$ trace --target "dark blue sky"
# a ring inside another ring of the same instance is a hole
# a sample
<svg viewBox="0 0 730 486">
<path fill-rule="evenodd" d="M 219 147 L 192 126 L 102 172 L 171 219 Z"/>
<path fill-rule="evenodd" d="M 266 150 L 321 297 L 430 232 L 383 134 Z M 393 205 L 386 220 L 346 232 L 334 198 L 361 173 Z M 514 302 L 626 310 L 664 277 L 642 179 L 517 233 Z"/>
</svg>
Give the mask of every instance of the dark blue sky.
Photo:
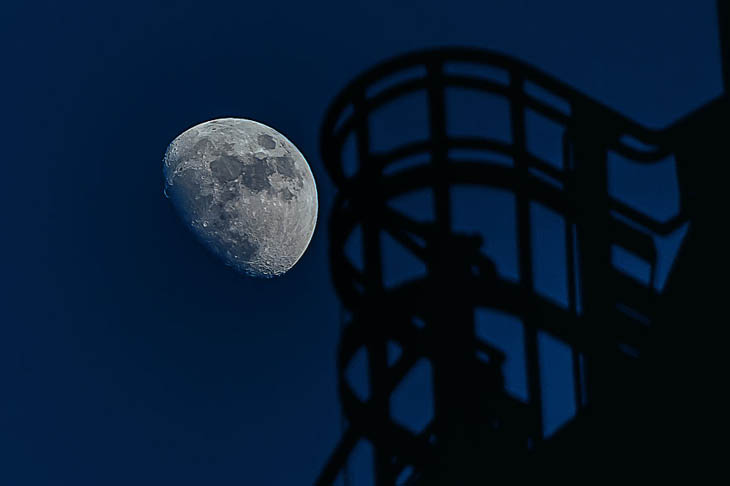
<svg viewBox="0 0 730 486">
<path fill-rule="evenodd" d="M 642 123 L 661 128 L 719 94 L 721 85 L 714 1 L 614 0 L 610 2 L 513 0 L 490 1 L 250 2 L 14 2 L 4 6 L 0 21 L 3 155 L 2 159 L 3 269 L 0 317 L 0 485 L 288 485 L 312 483 L 340 434 L 335 380 L 335 349 L 338 336 L 338 304 L 328 276 L 326 224 L 334 193 L 317 151 L 318 130 L 326 105 L 351 77 L 385 58 L 421 47 L 463 45 L 495 49 L 533 64 Z M 320 190 L 320 224 L 308 252 L 288 275 L 271 281 L 246 280 L 214 260 L 179 222 L 162 192 L 161 159 L 168 142 L 193 124 L 223 116 L 249 117 L 274 127 L 294 142 L 308 159 Z M 625 175 L 625 193 L 642 199 L 648 192 Z"/>
</svg>

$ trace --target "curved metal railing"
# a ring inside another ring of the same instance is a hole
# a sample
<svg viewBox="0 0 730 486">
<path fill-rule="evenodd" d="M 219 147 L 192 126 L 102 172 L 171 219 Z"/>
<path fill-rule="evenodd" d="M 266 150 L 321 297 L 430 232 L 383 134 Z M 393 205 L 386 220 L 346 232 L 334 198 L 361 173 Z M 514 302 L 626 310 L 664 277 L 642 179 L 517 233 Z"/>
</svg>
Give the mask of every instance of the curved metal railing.
<svg viewBox="0 0 730 486">
<path fill-rule="evenodd" d="M 338 357 L 340 396 L 349 426 L 317 485 L 332 484 L 355 444 L 362 438 L 372 441 L 390 464 L 380 482 L 394 481 L 406 465 L 424 469 L 435 461 L 434 422 L 416 435 L 395 422 L 388 414 L 387 398 L 420 358 L 433 358 L 440 343 L 431 325 L 417 327 L 414 320 L 429 321 L 423 296 L 433 296 L 444 284 L 439 262 L 444 254 L 458 255 L 457 272 L 448 276 L 464 291 L 460 305 L 495 309 L 521 318 L 534 345 L 527 345 L 530 398 L 527 404 L 499 392 L 503 354 L 484 341 L 474 340 L 465 353 L 482 352 L 491 359 L 471 370 L 492 384 L 488 402 L 501 404 L 491 411 L 500 427 L 513 427 L 516 445 L 526 450 L 542 437 L 540 419 L 539 362 L 534 341 L 537 330 L 547 332 L 571 346 L 576 356 L 590 356 L 621 345 L 640 351 L 647 340 L 656 292 L 654 285 L 643 285 L 615 270 L 606 259 L 611 245 L 618 245 L 650 263 L 652 283 L 656 277 L 657 253 L 653 237 L 671 233 L 688 221 L 681 199 L 678 213 L 664 222 L 650 217 L 609 195 L 606 165 L 610 152 L 639 164 L 655 164 L 673 155 L 672 141 L 665 132 L 645 128 L 531 66 L 504 55 L 476 49 L 450 48 L 407 54 L 381 64 L 357 77 L 338 94 L 325 115 L 320 142 L 324 164 L 340 191 L 334 204 L 330 226 L 330 262 L 333 281 L 341 301 L 353 316 L 343 331 Z M 516 194 L 520 275 L 517 283 L 499 277 L 492 262 L 479 252 L 480 239 L 453 233 L 450 220 L 450 187 L 467 184 L 506 190 Z M 567 307 L 536 294 L 533 287 L 530 247 L 529 205 L 532 200 L 565 217 L 569 297 Z M 445 92 L 455 87 L 501 97 L 509 104 L 511 143 L 492 137 L 455 136 L 447 130 Z M 416 91 L 427 94 L 429 126 L 427 137 L 384 151 L 373 150 L 370 141 L 371 115 L 388 104 Z M 398 342 L 404 352 L 397 362 L 378 371 L 378 396 L 362 401 L 350 386 L 345 371 L 356 352 L 390 340 Z M 425 276 L 387 288 L 382 283 L 379 236 L 383 231 L 423 262 L 428 270 Z M 558 165 L 533 154 L 526 145 L 525 114 L 529 109 L 562 127 L 562 159 Z M 433 190 L 437 217 L 431 222 L 416 221 L 386 204 L 398 196 L 421 189 Z M 362 270 L 346 255 L 345 246 L 357 224 L 362 224 L 366 250 Z M 491 78 L 450 70 L 454 64 L 496 69 L 501 75 Z M 356 168 L 347 173 L 342 152 L 349 137 L 356 139 Z M 426 157 L 423 163 L 397 170 L 398 162 L 418 156 Z M 599 295 L 594 282 L 600 277 L 611 295 Z M 388 309 L 387 317 L 374 316 L 372 308 Z M 584 380 L 576 366 L 576 386 Z M 582 310 L 578 311 L 577 296 L 582 297 Z M 511 160 L 509 167 L 494 158 Z"/>
</svg>

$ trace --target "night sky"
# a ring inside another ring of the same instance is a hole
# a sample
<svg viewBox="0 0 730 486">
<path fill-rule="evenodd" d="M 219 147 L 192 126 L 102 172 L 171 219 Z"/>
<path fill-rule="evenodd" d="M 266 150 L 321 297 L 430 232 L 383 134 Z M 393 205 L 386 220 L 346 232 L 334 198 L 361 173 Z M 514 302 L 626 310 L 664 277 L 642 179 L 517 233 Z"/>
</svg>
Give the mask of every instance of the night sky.
<svg viewBox="0 0 730 486">
<path fill-rule="evenodd" d="M 721 74 L 714 1 L 614 0 L 609 2 L 500 0 L 325 2 L 167 2 L 10 2 L 0 12 L 2 143 L 3 268 L 0 325 L 0 485 L 292 485 L 311 484 L 339 438 L 340 418 L 336 389 L 335 353 L 339 332 L 339 305 L 329 277 L 327 223 L 335 191 L 319 157 L 318 131 L 327 104 L 350 79 L 381 60 L 416 49 L 446 45 L 482 47 L 508 54 L 530 63 L 647 126 L 661 129 L 721 93 Z M 205 120 L 229 116 L 250 118 L 272 126 L 296 144 L 309 161 L 319 189 L 320 216 L 317 231 L 306 254 L 287 275 L 273 280 L 247 280 L 215 260 L 181 223 L 162 191 L 162 157 L 169 142 L 184 130 Z M 660 218 L 670 216 L 676 205 L 670 171 L 654 175 L 626 171 L 614 175 L 614 192 Z M 493 228 L 508 225 L 463 191 L 454 221 L 468 221 L 486 214 Z M 509 259 L 509 244 L 493 239 L 492 257 Z M 405 399 L 404 415 L 417 418 L 419 402 Z M 561 415 L 557 412 L 546 421 L 555 427 Z M 561 297 L 546 279 L 546 293 Z M 468 113 L 458 122 L 471 125 Z"/>
</svg>

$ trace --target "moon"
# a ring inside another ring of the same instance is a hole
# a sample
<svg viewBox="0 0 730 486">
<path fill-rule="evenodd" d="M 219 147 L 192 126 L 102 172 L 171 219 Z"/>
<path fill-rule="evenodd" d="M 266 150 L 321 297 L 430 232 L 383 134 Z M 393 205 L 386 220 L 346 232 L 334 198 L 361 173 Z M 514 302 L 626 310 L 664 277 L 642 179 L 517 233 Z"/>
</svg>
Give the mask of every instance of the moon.
<svg viewBox="0 0 730 486">
<path fill-rule="evenodd" d="M 164 191 L 182 219 L 203 244 L 227 265 L 248 276 L 269 278 L 282 275 L 294 266 L 307 249 L 315 229 L 318 209 L 317 191 L 313 175 L 303 155 L 288 139 L 274 129 L 252 120 L 237 118 L 222 118 L 204 122 L 185 131 L 173 140 L 167 148 L 163 161 Z"/>
</svg>

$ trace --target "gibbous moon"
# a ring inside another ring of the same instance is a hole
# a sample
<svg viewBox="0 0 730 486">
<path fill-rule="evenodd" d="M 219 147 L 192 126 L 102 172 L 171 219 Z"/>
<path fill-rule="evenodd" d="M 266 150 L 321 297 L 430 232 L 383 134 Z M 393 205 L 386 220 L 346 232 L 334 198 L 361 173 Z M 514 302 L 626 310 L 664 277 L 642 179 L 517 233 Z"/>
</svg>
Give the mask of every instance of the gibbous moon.
<svg viewBox="0 0 730 486">
<path fill-rule="evenodd" d="M 307 249 L 316 225 L 318 205 L 315 181 L 305 158 L 289 140 L 272 128 L 252 120 L 233 118 L 223 118 L 205 122 L 188 129 L 171 142 L 165 154 L 163 168 L 165 191 L 184 222 L 203 243 L 226 264 L 247 275 L 257 277 L 271 277 L 281 275 L 293 267 Z"/>
</svg>

